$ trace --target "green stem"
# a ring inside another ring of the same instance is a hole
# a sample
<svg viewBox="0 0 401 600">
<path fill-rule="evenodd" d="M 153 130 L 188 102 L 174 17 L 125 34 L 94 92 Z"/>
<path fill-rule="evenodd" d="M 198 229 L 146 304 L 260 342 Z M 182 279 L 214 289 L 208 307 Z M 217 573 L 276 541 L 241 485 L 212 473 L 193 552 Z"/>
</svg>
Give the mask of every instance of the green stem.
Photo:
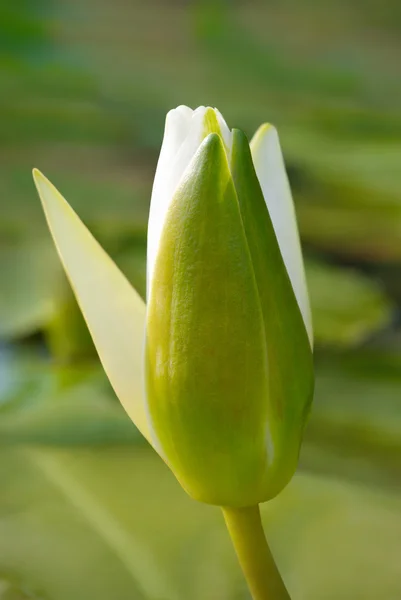
<svg viewBox="0 0 401 600">
<path fill-rule="evenodd" d="M 265 537 L 261 520 L 259 506 L 254 506 L 245 508 L 223 508 L 224 518 L 243 572 L 251 593 L 253 600 L 291 600 L 288 592 L 279 573 Z"/>
</svg>

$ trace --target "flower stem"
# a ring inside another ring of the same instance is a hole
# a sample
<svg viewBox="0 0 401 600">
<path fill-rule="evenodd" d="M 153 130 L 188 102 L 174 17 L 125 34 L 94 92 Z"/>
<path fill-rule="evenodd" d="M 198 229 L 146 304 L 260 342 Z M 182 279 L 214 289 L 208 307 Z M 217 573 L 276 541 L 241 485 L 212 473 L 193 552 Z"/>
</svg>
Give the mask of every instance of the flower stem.
<svg viewBox="0 0 401 600">
<path fill-rule="evenodd" d="M 252 596 L 253 600 L 290 600 L 290 597 L 278 570 L 265 537 L 261 520 L 259 505 L 243 508 L 223 508 L 224 517 L 240 564 Z"/>
</svg>

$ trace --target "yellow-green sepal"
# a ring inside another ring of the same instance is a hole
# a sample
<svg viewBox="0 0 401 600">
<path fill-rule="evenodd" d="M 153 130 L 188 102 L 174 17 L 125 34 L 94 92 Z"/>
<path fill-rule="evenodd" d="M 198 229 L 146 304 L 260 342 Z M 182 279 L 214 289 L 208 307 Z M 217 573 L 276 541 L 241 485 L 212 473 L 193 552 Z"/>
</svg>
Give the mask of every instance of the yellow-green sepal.
<svg viewBox="0 0 401 600">
<path fill-rule="evenodd" d="M 143 373 L 143 351 L 146 308 L 143 301 L 108 255 L 104 251 L 69 204 L 43 174 L 34 168 L 33 175 L 49 227 L 59 255 L 80 307 L 105 370 L 112 385 L 123 406 L 132 420 L 147 440 L 150 438 L 144 394 Z"/>
<path fill-rule="evenodd" d="M 268 395 L 266 399 L 269 407 L 269 418 L 273 433 L 272 438 L 273 446 L 269 451 L 273 458 L 269 475 L 266 480 L 266 499 L 279 492 L 292 476 L 296 467 L 303 430 L 312 400 L 314 385 L 313 356 L 305 325 L 282 257 L 273 226 L 254 167 L 248 141 L 244 133 L 239 130 L 233 130 L 233 141 L 231 157 L 231 170 L 237 194 L 244 229 L 250 253 L 262 311 L 269 371 Z"/>
<path fill-rule="evenodd" d="M 220 136 L 212 132 L 202 143 L 172 200 L 164 225 L 150 289 L 147 317 L 146 368 L 148 410 L 156 448 L 165 459 L 187 492 L 198 500 L 214 504 L 240 506 L 254 504 L 261 501 L 268 459 L 266 452 L 266 440 L 269 436 L 267 392 L 268 370 L 262 313 L 253 269 L 225 148 Z"/>
</svg>

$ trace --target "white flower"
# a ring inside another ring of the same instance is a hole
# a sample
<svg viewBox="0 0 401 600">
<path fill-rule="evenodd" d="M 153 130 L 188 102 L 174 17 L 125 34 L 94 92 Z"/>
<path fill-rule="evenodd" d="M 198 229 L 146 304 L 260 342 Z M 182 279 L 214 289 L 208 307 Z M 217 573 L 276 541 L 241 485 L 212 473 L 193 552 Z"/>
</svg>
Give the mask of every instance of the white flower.
<svg viewBox="0 0 401 600">
<path fill-rule="evenodd" d="M 245 506 L 261 502 L 277 494 L 292 476 L 297 462 L 302 434 L 313 392 L 312 327 L 307 288 L 293 202 L 276 130 L 270 124 L 260 127 L 250 145 L 241 130 L 230 130 L 218 110 L 201 106 L 195 110 L 182 106 L 169 112 L 153 187 L 148 228 L 147 271 L 147 306 L 51 183 L 35 169 L 34 177 L 52 235 L 105 370 L 116 393 L 134 423 L 172 469 L 184 488 L 194 497 L 211 503 L 229 506 Z"/>
<path fill-rule="evenodd" d="M 167 114 L 163 142 L 155 176 L 152 194 L 148 228 L 147 268 L 148 294 L 159 242 L 168 208 L 180 181 L 199 147 L 210 130 L 211 111 L 215 112 L 228 155 L 231 151 L 232 134 L 220 112 L 203 106 L 193 110 L 186 106 L 180 106 Z M 256 132 L 250 144 L 255 168 L 275 231 L 280 248 L 308 333 L 311 345 L 313 345 L 313 334 L 310 307 L 299 237 L 293 201 L 284 163 L 277 131 L 271 124 L 264 124 Z"/>
</svg>

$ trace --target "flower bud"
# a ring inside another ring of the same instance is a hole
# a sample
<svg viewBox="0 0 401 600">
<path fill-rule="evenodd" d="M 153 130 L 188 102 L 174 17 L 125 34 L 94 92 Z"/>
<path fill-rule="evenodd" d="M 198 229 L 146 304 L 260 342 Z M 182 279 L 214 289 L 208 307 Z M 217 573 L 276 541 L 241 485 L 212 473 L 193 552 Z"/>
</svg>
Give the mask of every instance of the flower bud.
<svg viewBox="0 0 401 600">
<path fill-rule="evenodd" d="M 226 126 L 218 124 L 220 115 L 211 109 L 204 109 L 202 137 L 195 155 L 187 164 L 182 160 L 179 183 L 172 193 L 164 196 L 162 214 L 158 213 L 156 235 L 151 214 L 148 235 L 155 259 L 148 266 L 148 307 L 146 321 L 146 394 L 154 443 L 188 493 L 197 499 L 214 504 L 243 506 L 257 503 L 275 496 L 292 476 L 297 462 L 301 438 L 313 390 L 312 353 L 306 328 L 257 176 L 246 137 L 239 129 L 223 136 Z M 303 268 L 298 242 L 297 255 L 302 273 L 294 272 L 298 280 L 303 281 Z M 272 172 L 272 185 L 281 186 L 276 174 Z M 190 120 L 186 141 L 194 133 Z M 291 222 L 286 222 L 286 227 L 296 226 L 293 214 Z M 298 292 L 304 301 L 306 287 Z M 168 159 L 164 154 L 165 168 L 168 173 Z M 266 135 L 275 135 L 275 131 L 266 129 Z M 282 164 L 280 177 L 286 176 Z M 309 310 L 306 296 L 305 309 Z"/>
<path fill-rule="evenodd" d="M 187 492 L 198 500 L 223 506 L 250 506 L 274 497 L 292 477 L 297 463 L 301 439 L 313 393 L 312 333 L 309 303 L 293 203 L 276 131 L 271 125 L 261 126 L 250 145 L 241 130 L 230 131 L 217 109 L 179 107 L 167 114 L 165 134 L 154 182 L 148 229 L 147 275 L 147 307 L 59 193 L 38 171 L 34 176 L 53 237 L 109 379 L 130 417 L 172 470 Z"/>
</svg>

